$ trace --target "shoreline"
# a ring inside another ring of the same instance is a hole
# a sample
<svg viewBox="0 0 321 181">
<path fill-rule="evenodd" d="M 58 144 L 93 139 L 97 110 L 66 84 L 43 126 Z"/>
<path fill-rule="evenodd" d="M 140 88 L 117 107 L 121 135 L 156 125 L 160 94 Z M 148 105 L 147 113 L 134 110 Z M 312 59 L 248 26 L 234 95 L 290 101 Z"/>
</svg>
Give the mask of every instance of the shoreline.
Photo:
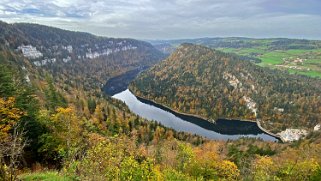
<svg viewBox="0 0 321 181">
<path fill-rule="evenodd" d="M 282 140 L 280 141 L 284 143 L 287 142 L 280 136 L 276 134 L 272 133 L 261 126 L 261 124 L 259 120 L 256 121 L 256 122 L 258 126 L 261 130 L 267 134 L 268 134 L 274 137 L 280 139 L 278 140 Z"/>
<path fill-rule="evenodd" d="M 207 118 L 201 117 L 203 116 L 187 113 L 183 113 L 173 109 L 167 106 L 156 102 L 152 100 L 147 99 L 143 97 L 135 95 L 132 90 L 131 90 L 128 88 L 129 91 L 133 93 L 133 95 L 137 97 L 138 98 L 148 101 L 149 101 L 155 104 L 170 110 L 178 114 L 184 115 L 186 116 L 190 116 L 202 119 L 209 122 L 214 124 L 216 120 L 212 122 Z M 281 142 L 285 142 L 284 141 L 280 136 L 270 132 L 262 127 L 260 121 L 257 119 L 256 121 L 252 120 L 241 119 L 235 118 L 229 118 L 221 117 L 217 119 L 230 120 L 236 120 L 245 122 L 249 122 L 256 123 L 260 130 L 266 134 L 271 136 L 281 141 Z"/>
</svg>

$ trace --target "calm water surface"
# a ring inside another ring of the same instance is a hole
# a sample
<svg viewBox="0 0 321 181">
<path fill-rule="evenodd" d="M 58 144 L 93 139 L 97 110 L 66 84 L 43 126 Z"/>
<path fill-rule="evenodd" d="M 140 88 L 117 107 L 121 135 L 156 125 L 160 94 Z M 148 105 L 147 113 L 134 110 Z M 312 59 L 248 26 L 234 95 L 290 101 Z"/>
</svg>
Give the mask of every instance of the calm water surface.
<svg viewBox="0 0 321 181">
<path fill-rule="evenodd" d="M 259 129 L 256 123 L 240 121 L 236 120 L 217 120 L 215 124 L 209 122 L 205 120 L 191 116 L 181 115 L 183 114 L 178 114 L 160 105 L 158 105 L 146 100 L 138 98 L 134 95 L 127 89 L 127 90 L 121 92 L 116 94 L 112 97 L 120 100 L 126 103 L 130 110 L 136 114 L 140 116 L 149 120 L 153 120 L 159 122 L 163 125 L 174 129 L 178 131 L 182 131 L 200 135 L 206 137 L 210 139 L 223 140 L 232 139 L 236 139 L 242 137 L 250 137 L 261 138 L 267 141 L 277 141 L 277 139 L 265 133 Z"/>
</svg>

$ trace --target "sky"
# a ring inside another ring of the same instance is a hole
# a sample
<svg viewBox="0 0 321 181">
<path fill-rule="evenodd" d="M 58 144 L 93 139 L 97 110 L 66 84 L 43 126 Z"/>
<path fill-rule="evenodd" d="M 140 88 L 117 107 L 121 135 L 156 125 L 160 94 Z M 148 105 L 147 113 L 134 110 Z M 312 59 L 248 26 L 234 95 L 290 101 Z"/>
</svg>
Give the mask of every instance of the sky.
<svg viewBox="0 0 321 181">
<path fill-rule="evenodd" d="M 61 28 L 71 30 L 88 32 L 97 35 L 112 37 L 123 37 L 141 39 L 173 39 L 190 38 L 213 37 L 244 37 L 263 38 L 278 37 L 308 39 L 321 39 L 321 0 L 104 0 L 1 0 L 0 3 L 0 20 L 10 23 L 19 22 L 37 23 Z"/>
</svg>

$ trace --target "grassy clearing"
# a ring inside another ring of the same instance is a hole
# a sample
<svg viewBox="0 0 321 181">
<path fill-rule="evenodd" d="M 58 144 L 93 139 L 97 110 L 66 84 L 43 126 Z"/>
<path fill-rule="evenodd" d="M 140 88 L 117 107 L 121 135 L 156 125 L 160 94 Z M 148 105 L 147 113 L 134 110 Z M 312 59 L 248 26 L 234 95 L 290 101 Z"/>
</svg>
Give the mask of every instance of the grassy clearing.
<svg viewBox="0 0 321 181">
<path fill-rule="evenodd" d="M 23 181 L 71 181 L 73 180 L 69 178 L 60 174 L 56 171 L 46 171 L 44 172 L 36 172 L 23 174 L 19 176 L 19 179 Z"/>
<path fill-rule="evenodd" d="M 241 55 L 247 56 L 251 54 L 251 53 L 255 53 L 262 54 L 266 52 L 267 51 L 260 47 L 256 48 L 237 48 L 239 49 L 233 48 L 219 48 L 217 49 L 228 53 L 235 53 Z"/>
<path fill-rule="evenodd" d="M 259 46 L 252 48 L 219 48 L 219 50 L 230 53 L 234 53 L 245 56 L 253 56 L 253 54 L 261 54 L 256 57 L 261 58 L 262 62 L 258 64 L 259 66 L 273 68 L 281 68 L 276 66 L 284 63 L 282 58 L 289 59 L 293 59 L 297 58 L 306 59 L 303 64 L 297 65 L 297 66 L 302 68 L 302 70 L 299 70 L 288 68 L 287 69 L 290 73 L 294 74 L 298 74 L 307 75 L 307 76 L 321 78 L 321 49 L 306 50 L 302 49 L 280 50 L 270 50 L 266 48 L 268 47 L 261 45 L 263 46 Z M 285 69 L 287 68 L 283 68 L 281 69 Z"/>
<path fill-rule="evenodd" d="M 305 75 L 310 77 L 321 78 L 321 74 L 320 72 L 312 71 L 302 71 L 289 69 L 289 71 L 288 69 L 289 73 L 294 74 L 298 74 Z"/>
<path fill-rule="evenodd" d="M 270 52 L 265 54 L 260 57 L 262 61 L 263 64 L 270 64 L 275 65 L 280 64 L 284 61 L 281 59 L 285 57 L 285 56 L 283 52 Z"/>
</svg>

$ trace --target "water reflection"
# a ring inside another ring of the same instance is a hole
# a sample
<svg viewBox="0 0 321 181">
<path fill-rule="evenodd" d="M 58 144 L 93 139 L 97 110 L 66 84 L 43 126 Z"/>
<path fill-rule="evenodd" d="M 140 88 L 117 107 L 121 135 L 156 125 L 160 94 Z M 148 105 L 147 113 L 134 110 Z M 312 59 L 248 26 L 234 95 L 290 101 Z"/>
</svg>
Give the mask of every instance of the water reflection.
<svg viewBox="0 0 321 181">
<path fill-rule="evenodd" d="M 115 98 L 125 102 L 131 111 L 140 116 L 149 120 L 154 120 L 164 125 L 164 126 L 172 128 L 178 131 L 183 131 L 188 132 L 206 137 L 212 139 L 220 140 L 235 139 L 246 136 L 247 137 L 252 137 L 261 138 L 264 140 L 277 141 L 277 139 L 263 132 L 257 127 L 256 123 L 238 121 L 236 120 L 217 120 L 215 124 L 209 122 L 205 120 L 191 116 L 181 115 L 183 114 L 178 114 L 170 110 L 146 100 L 139 99 L 128 90 L 128 89 L 113 96 Z"/>
</svg>

